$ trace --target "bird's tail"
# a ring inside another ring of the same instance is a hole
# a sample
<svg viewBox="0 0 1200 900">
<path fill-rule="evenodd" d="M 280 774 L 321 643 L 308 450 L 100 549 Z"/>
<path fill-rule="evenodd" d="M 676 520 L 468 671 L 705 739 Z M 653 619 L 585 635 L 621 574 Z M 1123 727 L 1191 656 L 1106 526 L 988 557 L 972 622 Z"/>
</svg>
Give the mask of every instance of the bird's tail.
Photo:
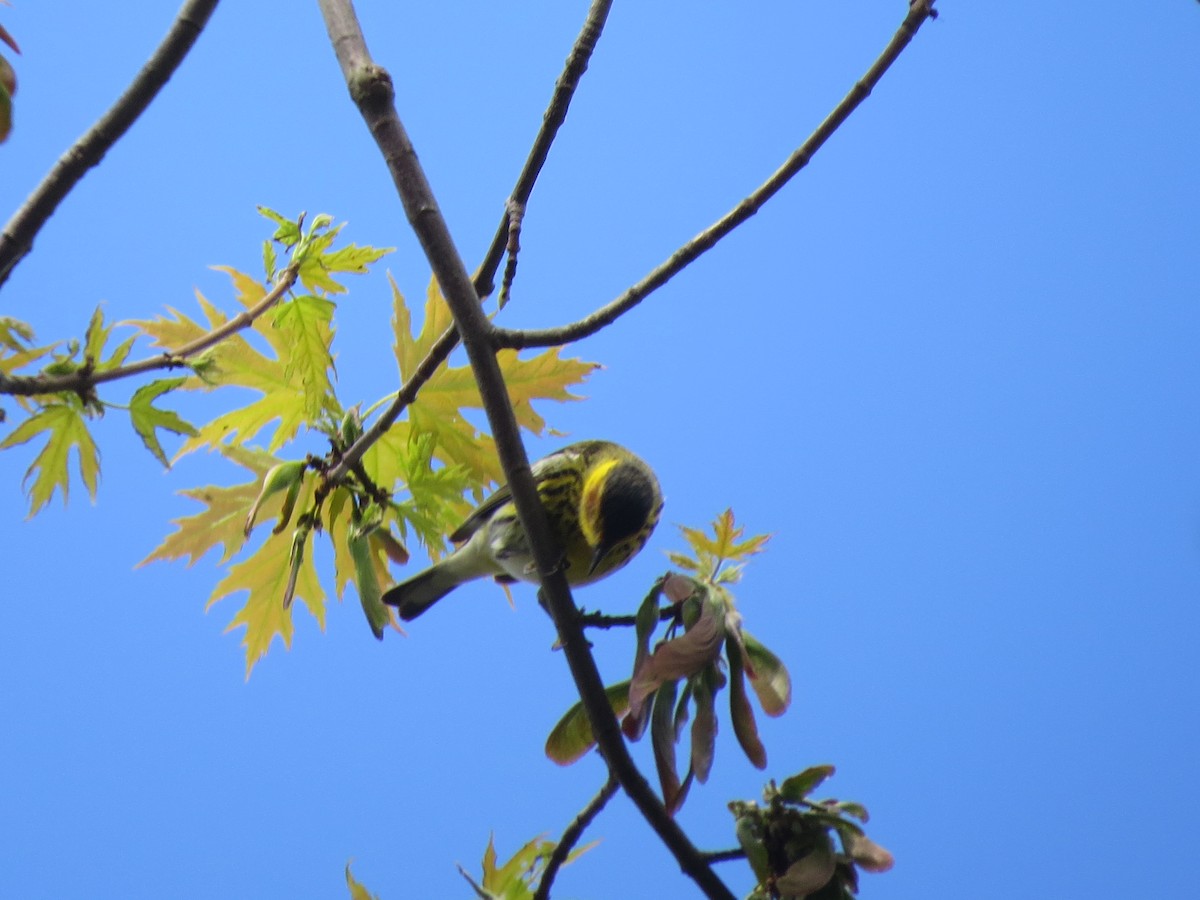
<svg viewBox="0 0 1200 900">
<path fill-rule="evenodd" d="M 462 583 L 463 579 L 454 567 L 448 566 L 444 562 L 431 566 L 415 576 L 391 588 L 383 594 L 382 601 L 386 604 L 397 607 L 401 619 L 407 621 L 414 619 Z"/>
</svg>

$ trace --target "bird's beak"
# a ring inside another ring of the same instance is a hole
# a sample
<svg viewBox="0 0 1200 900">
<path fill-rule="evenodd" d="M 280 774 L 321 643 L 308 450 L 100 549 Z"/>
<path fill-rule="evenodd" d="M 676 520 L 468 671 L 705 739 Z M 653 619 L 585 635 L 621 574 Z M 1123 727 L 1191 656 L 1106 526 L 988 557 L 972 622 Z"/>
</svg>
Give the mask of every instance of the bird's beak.
<svg viewBox="0 0 1200 900">
<path fill-rule="evenodd" d="M 593 554 L 587 574 L 590 577 L 595 571 L 599 565 L 612 547 L 608 542 L 603 541 L 597 547 Z"/>
</svg>

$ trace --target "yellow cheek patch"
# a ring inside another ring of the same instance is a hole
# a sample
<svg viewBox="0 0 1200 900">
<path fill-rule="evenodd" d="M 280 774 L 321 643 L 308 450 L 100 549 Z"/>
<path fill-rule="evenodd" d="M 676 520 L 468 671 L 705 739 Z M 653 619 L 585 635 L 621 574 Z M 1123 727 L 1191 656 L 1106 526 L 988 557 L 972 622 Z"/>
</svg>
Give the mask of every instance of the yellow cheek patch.
<svg viewBox="0 0 1200 900">
<path fill-rule="evenodd" d="M 580 528 L 589 546 L 594 547 L 599 545 L 602 537 L 599 526 L 601 498 L 604 486 L 611 471 L 617 464 L 618 460 L 612 459 L 596 465 L 588 471 L 584 482 L 581 501 Z"/>
</svg>

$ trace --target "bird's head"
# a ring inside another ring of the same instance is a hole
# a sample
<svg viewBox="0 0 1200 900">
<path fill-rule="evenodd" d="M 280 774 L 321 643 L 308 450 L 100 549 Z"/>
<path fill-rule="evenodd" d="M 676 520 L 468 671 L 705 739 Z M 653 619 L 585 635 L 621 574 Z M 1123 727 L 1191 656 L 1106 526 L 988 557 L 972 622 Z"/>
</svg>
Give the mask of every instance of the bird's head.
<svg viewBox="0 0 1200 900">
<path fill-rule="evenodd" d="M 630 459 L 617 458 L 605 460 L 591 467 L 585 477 L 580 514 L 580 526 L 593 552 L 587 575 L 614 570 L 622 565 L 642 547 L 658 522 L 662 506 L 662 496 L 657 479 L 646 464 L 635 457 Z"/>
</svg>

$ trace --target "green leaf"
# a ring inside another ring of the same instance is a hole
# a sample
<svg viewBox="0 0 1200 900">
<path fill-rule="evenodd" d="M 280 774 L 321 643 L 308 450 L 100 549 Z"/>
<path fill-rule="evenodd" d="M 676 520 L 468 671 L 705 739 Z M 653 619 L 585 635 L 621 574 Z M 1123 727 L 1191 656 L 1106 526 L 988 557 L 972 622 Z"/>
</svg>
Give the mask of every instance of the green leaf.
<svg viewBox="0 0 1200 900">
<path fill-rule="evenodd" d="M 576 703 L 556 724 L 546 741 L 545 752 L 550 759 L 560 765 L 569 765 L 581 758 L 596 744 L 590 722 L 581 703 Z M 617 718 L 623 716 L 628 709 L 629 681 L 624 681 L 606 688 L 606 696 Z"/>
<path fill-rule="evenodd" d="M 677 766 L 675 748 L 674 708 L 679 684 L 673 679 L 662 683 L 654 693 L 650 729 L 654 758 L 659 778 L 664 805 L 669 813 L 674 814 L 682 803 L 681 786 Z"/>
<path fill-rule="evenodd" d="M 761 811 L 755 804 L 735 801 L 728 805 L 735 816 L 735 833 L 739 844 L 746 854 L 746 858 L 760 884 L 765 883 L 772 877 L 769 852 L 765 844 L 765 830 Z"/>
<path fill-rule="evenodd" d="M 789 673 L 781 660 L 748 632 L 742 630 L 739 635 L 746 654 L 747 672 L 753 689 L 764 711 L 768 716 L 777 717 L 783 714 L 789 707 L 791 698 L 791 683 Z"/>
<path fill-rule="evenodd" d="M 803 897 L 813 893 L 828 883 L 835 873 L 836 859 L 831 843 L 827 835 L 821 834 L 817 839 L 817 844 L 812 850 L 800 859 L 790 864 L 785 873 L 776 879 L 775 885 L 784 896 Z"/>
<path fill-rule="evenodd" d="M 759 769 L 764 769 L 767 763 L 766 752 L 759 738 L 753 712 L 746 695 L 743 662 L 740 648 L 736 640 L 726 641 L 726 654 L 729 664 L 729 678 L 731 718 L 735 734 L 748 759 Z"/>
<path fill-rule="evenodd" d="M 381 601 L 382 591 L 379 584 L 377 563 L 373 560 L 373 549 L 368 535 L 351 528 L 351 533 L 348 539 L 350 554 L 354 564 L 356 587 L 364 613 L 376 638 L 382 640 L 385 627 L 392 622 L 390 609 Z"/>
<path fill-rule="evenodd" d="M 695 775 L 696 780 L 702 784 L 706 782 L 714 760 L 717 729 L 717 720 L 715 710 L 715 693 L 708 683 L 707 672 L 692 680 L 696 711 L 691 732 L 691 767 Z"/>
<path fill-rule="evenodd" d="M 76 447 L 80 476 L 90 496 L 94 501 L 99 475 L 99 451 L 88 430 L 85 416 L 81 405 L 76 401 L 47 403 L 40 411 L 20 425 L 0 443 L 0 449 L 6 449 L 26 442 L 43 433 L 48 434 L 46 444 L 26 471 L 23 484 L 35 475 L 32 485 L 27 490 L 31 504 L 29 516 L 33 516 L 50 501 L 56 488 L 61 490 L 65 506 L 68 499 L 69 487 L 68 463 L 71 449 Z"/>
<path fill-rule="evenodd" d="M 289 247 L 293 246 L 301 240 L 301 233 L 298 223 L 288 219 L 276 212 L 264 206 L 258 206 L 257 211 L 263 216 L 273 222 L 278 226 L 271 239 L 277 241 Z"/>
<path fill-rule="evenodd" d="M 296 500 L 296 491 L 301 484 L 307 467 L 305 462 L 296 460 L 279 463 L 267 471 L 262 480 L 262 486 L 246 517 L 243 533 L 248 536 L 256 523 L 259 511 L 266 500 L 282 490 L 286 492 L 278 526 L 273 533 L 281 532 L 290 519 Z"/>
<path fill-rule="evenodd" d="M 187 378 L 174 378 L 154 381 L 138 389 L 131 399 L 129 409 L 132 424 L 146 447 L 166 468 L 170 468 L 170 463 L 157 437 L 156 430 L 160 428 L 180 435 L 193 436 L 198 433 L 195 428 L 172 411 L 155 408 L 152 403 L 156 398 L 183 385 Z"/>
<path fill-rule="evenodd" d="M 809 767 L 800 773 L 786 778 L 778 788 L 778 792 L 781 798 L 792 803 L 797 803 L 803 800 L 818 786 L 836 772 L 834 765 L 827 764 Z"/>
<path fill-rule="evenodd" d="M 302 385 L 305 401 L 305 414 L 310 421 L 317 419 L 328 402 L 327 396 L 332 391 L 330 377 L 334 364 L 331 348 L 334 336 L 332 321 L 334 305 L 331 301 L 308 295 L 295 298 L 277 307 L 273 316 L 275 325 L 286 337 L 293 349 L 284 362 L 284 376 L 290 384 Z"/>
</svg>

